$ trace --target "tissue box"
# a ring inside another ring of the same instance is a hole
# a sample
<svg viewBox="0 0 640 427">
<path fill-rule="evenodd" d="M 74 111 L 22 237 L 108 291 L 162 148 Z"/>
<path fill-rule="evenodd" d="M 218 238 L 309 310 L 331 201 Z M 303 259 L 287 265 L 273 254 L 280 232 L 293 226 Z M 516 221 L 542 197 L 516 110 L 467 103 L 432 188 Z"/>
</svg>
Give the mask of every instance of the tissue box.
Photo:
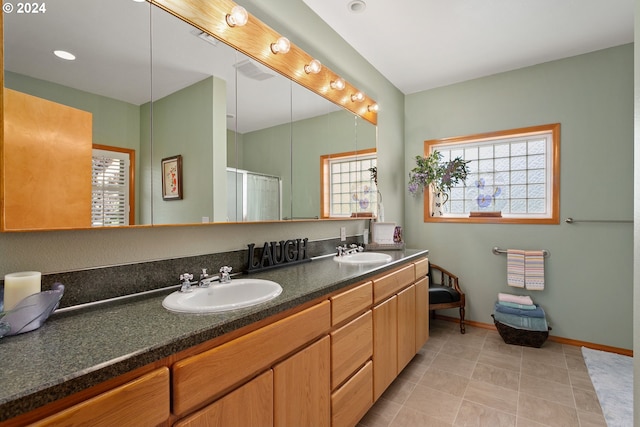
<svg viewBox="0 0 640 427">
<path fill-rule="evenodd" d="M 396 225 L 395 223 L 381 222 L 372 222 L 372 239 L 373 243 L 384 244 L 394 244 L 394 234 Z"/>
</svg>

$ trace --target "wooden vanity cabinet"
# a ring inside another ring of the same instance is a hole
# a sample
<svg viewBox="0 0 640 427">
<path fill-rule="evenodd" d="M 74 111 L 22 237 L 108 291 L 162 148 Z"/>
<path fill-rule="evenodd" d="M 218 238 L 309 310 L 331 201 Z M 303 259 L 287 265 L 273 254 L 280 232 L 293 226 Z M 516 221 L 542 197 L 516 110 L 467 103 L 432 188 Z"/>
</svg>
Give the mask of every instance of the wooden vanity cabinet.
<svg viewBox="0 0 640 427">
<path fill-rule="evenodd" d="M 425 277 L 429 261 L 425 258 L 406 266 L 397 269 L 383 276 L 373 280 L 374 305 L 373 310 L 373 327 L 374 333 L 373 346 L 374 401 L 377 400 L 428 339 L 428 289 L 424 286 L 429 285 Z"/>
<path fill-rule="evenodd" d="M 41 426 L 90 425 L 94 426 L 131 425 L 141 426 L 172 425 L 179 427 L 219 426 L 230 427 L 317 427 L 354 427 L 404 367 L 428 339 L 428 262 L 425 258 L 405 265 L 338 293 L 309 307 L 202 352 L 182 358 L 175 356 L 156 363 L 153 369 L 133 380 L 123 379 L 119 386 L 54 414 L 44 411 L 27 419 L 42 419 L 32 425 Z"/>
</svg>

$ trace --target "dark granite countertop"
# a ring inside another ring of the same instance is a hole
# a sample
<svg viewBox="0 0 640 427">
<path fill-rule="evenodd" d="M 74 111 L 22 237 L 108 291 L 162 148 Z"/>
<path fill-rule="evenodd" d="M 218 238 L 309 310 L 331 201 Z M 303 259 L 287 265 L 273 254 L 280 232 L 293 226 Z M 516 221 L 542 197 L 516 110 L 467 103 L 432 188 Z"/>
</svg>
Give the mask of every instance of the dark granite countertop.
<svg viewBox="0 0 640 427">
<path fill-rule="evenodd" d="M 276 281 L 284 288 L 282 294 L 273 300 L 253 307 L 215 314 L 182 314 L 170 312 L 162 307 L 162 300 L 174 290 L 120 300 L 64 313 L 54 313 L 40 329 L 20 335 L 0 339 L 0 422 L 6 420 L 209 340 L 328 294 L 406 262 L 428 254 L 426 250 L 387 251 L 394 259 L 385 265 L 357 266 L 336 263 L 331 257 L 315 259 L 310 262 L 252 274 L 251 276 Z"/>
</svg>

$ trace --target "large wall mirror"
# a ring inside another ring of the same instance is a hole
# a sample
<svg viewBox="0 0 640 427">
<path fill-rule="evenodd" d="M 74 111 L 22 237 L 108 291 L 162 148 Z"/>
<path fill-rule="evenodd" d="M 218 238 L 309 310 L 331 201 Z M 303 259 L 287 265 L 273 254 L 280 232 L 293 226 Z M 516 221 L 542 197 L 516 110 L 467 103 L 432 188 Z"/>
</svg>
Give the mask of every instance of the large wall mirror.
<svg viewBox="0 0 640 427">
<path fill-rule="evenodd" d="M 268 221 L 321 218 L 322 156 L 373 149 L 376 145 L 376 126 L 149 2 L 129 0 L 67 0 L 46 5 L 46 13 L 31 14 L 4 13 L 4 133 L 5 230 L 72 228 L 118 225 L 142 226 L 237 221 Z M 66 222 L 54 207 L 73 205 L 65 188 L 75 194 L 90 192 L 82 203 L 81 223 L 75 217 Z M 74 187 L 74 170 L 91 171 L 94 181 Z M 30 197 L 15 203 L 11 197 L 30 187 Z M 75 54 L 75 60 L 62 59 L 53 54 L 56 49 Z M 82 147 L 66 148 L 66 140 L 88 140 Z M 28 146 L 23 141 L 36 133 L 42 138 Z M 56 129 L 38 121 L 41 116 L 49 116 Z M 131 210 L 120 210 L 122 197 L 130 201 Z M 66 133 L 76 120 L 84 123 L 70 134 Z M 23 215 L 37 203 L 39 215 Z M 21 212 L 17 220 L 10 219 L 6 211 Z M 18 127 L 23 136 L 14 142 L 12 134 Z M 27 187 L 37 180 L 43 185 Z"/>
</svg>

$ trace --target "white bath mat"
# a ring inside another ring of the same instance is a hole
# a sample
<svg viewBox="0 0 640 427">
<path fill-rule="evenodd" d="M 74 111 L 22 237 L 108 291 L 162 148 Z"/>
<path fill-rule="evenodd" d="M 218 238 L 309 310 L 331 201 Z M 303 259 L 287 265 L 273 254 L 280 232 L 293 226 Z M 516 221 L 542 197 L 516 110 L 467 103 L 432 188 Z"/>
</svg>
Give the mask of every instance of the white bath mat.
<svg viewBox="0 0 640 427">
<path fill-rule="evenodd" d="M 628 427 L 633 425 L 633 358 L 613 353 L 589 349 L 582 346 L 583 356 L 591 379 L 596 392 L 608 427 Z"/>
</svg>

